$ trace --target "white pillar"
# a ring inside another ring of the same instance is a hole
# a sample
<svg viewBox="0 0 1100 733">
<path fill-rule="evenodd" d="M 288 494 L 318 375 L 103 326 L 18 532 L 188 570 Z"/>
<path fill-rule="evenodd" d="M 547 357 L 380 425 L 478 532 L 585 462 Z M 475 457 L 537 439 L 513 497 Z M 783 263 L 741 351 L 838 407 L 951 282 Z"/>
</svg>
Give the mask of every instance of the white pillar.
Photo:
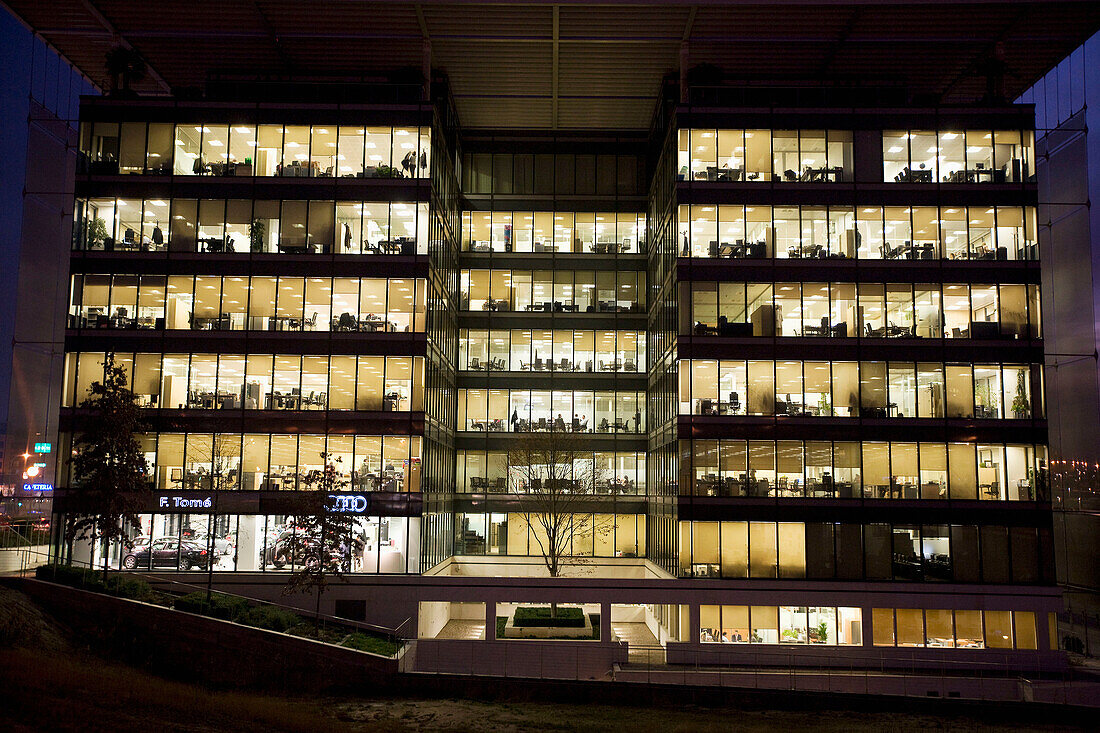
<svg viewBox="0 0 1100 733">
<path fill-rule="evenodd" d="M 262 545 L 262 539 L 261 535 L 264 517 L 260 515 L 240 515 L 239 520 L 236 540 L 237 570 L 246 571 L 254 571 L 259 569 L 259 555 Z"/>
</svg>

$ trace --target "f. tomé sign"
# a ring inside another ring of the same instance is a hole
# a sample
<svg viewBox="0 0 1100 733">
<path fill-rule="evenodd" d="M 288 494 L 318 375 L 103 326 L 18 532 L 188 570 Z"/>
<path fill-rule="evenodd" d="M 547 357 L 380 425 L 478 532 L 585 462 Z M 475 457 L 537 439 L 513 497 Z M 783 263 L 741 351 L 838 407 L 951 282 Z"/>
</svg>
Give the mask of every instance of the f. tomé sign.
<svg viewBox="0 0 1100 733">
<path fill-rule="evenodd" d="M 199 497 L 189 496 L 168 495 L 159 497 L 159 507 L 171 509 L 209 509 L 213 507 L 214 503 L 212 496 Z"/>
</svg>

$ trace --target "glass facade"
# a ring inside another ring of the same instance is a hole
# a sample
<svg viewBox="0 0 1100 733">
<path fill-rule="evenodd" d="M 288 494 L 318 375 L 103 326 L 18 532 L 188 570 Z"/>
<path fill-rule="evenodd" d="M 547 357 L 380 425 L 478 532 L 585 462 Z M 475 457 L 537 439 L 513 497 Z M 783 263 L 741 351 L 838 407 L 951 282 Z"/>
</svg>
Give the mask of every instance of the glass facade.
<svg viewBox="0 0 1100 733">
<path fill-rule="evenodd" d="M 97 197 L 77 200 L 73 248 L 91 250 L 153 252 L 198 252 L 216 254 L 406 255 L 427 254 L 429 220 L 426 202 L 374 202 L 314 200 L 196 199 L 133 199 Z"/>
<path fill-rule="evenodd" d="M 955 583 L 980 596 L 983 585 L 1052 583 L 1040 293 L 1032 137 L 1010 108 L 992 129 L 989 115 L 960 110 L 958 130 L 941 130 L 932 111 L 868 110 L 855 130 L 850 110 L 674 110 L 661 136 L 470 136 L 468 147 L 434 106 L 370 112 L 360 123 L 318 111 L 308 125 L 267 107 L 236 116 L 214 108 L 189 111 L 188 122 L 161 120 L 134 104 L 94 109 L 81 130 L 62 410 L 63 456 L 87 422 L 81 407 L 109 352 L 126 372 L 149 429 L 141 438 L 155 496 L 208 492 L 215 508 L 195 515 L 149 506 L 132 538 L 161 552 L 133 556 L 121 546 L 103 552 L 122 567 L 189 569 L 188 537 L 214 537 L 223 548 L 212 569 L 272 573 L 300 568 L 287 539 L 301 532 L 286 501 L 333 467 L 342 493 L 363 497 L 366 508 L 341 552 L 350 573 L 441 573 L 468 562 L 500 575 L 541 573 L 547 538 L 538 496 L 547 486 L 580 505 L 563 511 L 573 529 L 561 552 L 595 565 L 598 577 L 664 577 L 673 583 L 806 590 L 812 581 L 833 581 L 830 598 L 659 606 L 680 643 L 1035 649 L 1037 611 L 879 608 L 859 596 L 866 584 Z M 517 450 L 564 439 L 573 446 L 566 468 L 551 484 L 532 481 Z M 59 514 L 74 483 L 66 464 L 59 477 Z"/>
<path fill-rule="evenodd" d="M 1040 286 L 1020 283 L 934 283 L 802 282 L 765 283 L 697 281 L 690 283 L 690 306 L 681 311 L 680 333 L 685 335 L 805 337 L 822 338 L 909 338 L 1000 339 L 1017 340 L 1042 338 Z"/>
<path fill-rule="evenodd" d="M 413 178 L 430 176 L 431 140 L 429 127 L 365 127 L 361 125 L 242 124 L 210 121 L 202 124 L 177 124 L 157 122 L 86 122 L 81 126 L 80 149 L 89 172 L 104 175 L 132 174 L 190 176 L 354 178 Z"/>
<path fill-rule="evenodd" d="M 681 206 L 678 214 L 681 256 L 697 258 L 913 260 L 1038 260 L 1038 242 L 1034 207 L 948 206 L 761 206 L 729 204 Z"/>
</svg>

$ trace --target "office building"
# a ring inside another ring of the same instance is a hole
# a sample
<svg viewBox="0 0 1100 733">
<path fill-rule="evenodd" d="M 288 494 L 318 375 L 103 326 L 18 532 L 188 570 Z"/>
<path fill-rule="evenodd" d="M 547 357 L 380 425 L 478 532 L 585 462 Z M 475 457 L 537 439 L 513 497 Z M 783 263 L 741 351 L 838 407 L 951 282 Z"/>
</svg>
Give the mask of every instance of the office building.
<svg viewBox="0 0 1100 733">
<path fill-rule="evenodd" d="M 325 610 L 395 627 L 411 618 L 422 641 L 443 646 L 455 620 L 495 643 L 497 618 L 518 602 L 581 603 L 597 614 L 606 641 L 616 620 L 641 626 L 669 663 L 737 663 L 763 648 L 784 646 L 781 664 L 976 665 L 1023 668 L 1061 664 L 1052 616 L 1062 608 L 1053 573 L 1033 108 L 979 95 L 970 81 L 944 89 L 928 79 L 754 83 L 694 65 L 688 42 L 647 108 L 617 99 L 614 77 L 582 104 L 554 91 L 549 104 L 471 100 L 455 67 L 401 78 L 326 83 L 211 76 L 202 94 L 83 100 L 59 448 L 65 457 L 85 422 L 79 405 L 110 351 L 126 371 L 151 429 L 141 436 L 152 493 L 135 535 L 153 542 L 145 570 L 189 570 L 178 537 L 229 539 L 210 574 L 218 586 L 271 597 L 296 565 L 283 544 L 295 528 L 292 497 L 333 473 L 358 527 L 348 544 L 349 580 L 325 594 Z M 552 480 L 570 521 L 564 574 L 546 578 L 545 485 L 525 478 L 522 452 L 568 443 L 570 472 Z M 523 17 L 553 23 L 554 74 L 575 61 L 559 38 L 593 19 L 582 10 L 543 9 Z M 73 559 L 133 568 L 141 561 L 124 547 L 76 547 Z M 62 517 L 79 494 L 62 465 L 56 511 Z M 698 13 L 717 23 L 733 10 L 709 8 Z M 426 59 L 446 43 L 434 37 L 422 46 Z M 422 28 L 444 13 L 434 5 Z"/>
</svg>

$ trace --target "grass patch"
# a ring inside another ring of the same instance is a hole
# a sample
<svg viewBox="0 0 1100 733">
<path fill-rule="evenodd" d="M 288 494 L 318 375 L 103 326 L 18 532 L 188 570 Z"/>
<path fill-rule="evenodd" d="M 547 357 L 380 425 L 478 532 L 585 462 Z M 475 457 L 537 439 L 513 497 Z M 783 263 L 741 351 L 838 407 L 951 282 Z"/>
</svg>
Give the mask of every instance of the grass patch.
<svg viewBox="0 0 1100 733">
<path fill-rule="evenodd" d="M 341 645 L 361 651 L 391 657 L 399 651 L 400 647 L 397 643 L 375 635 L 371 635 L 360 631 L 355 631 L 342 641 Z"/>
<path fill-rule="evenodd" d="M 400 648 L 398 644 L 380 635 L 357 630 L 349 626 L 324 622 L 320 623 L 283 608 L 262 604 L 253 604 L 246 599 L 213 592 L 208 603 L 205 592 L 195 592 L 176 599 L 175 608 L 181 610 L 222 619 L 253 627 L 361 650 L 391 656 Z"/>
<path fill-rule="evenodd" d="M 206 592 L 197 591 L 175 599 L 174 608 L 178 610 L 212 617 L 224 620 L 235 621 L 250 610 L 251 604 L 245 599 L 218 593 L 212 593 L 208 596 Z"/>
<path fill-rule="evenodd" d="M 311 620 L 304 620 L 286 630 L 288 634 L 331 644 L 338 644 L 345 639 L 348 634 L 349 629 L 345 627 L 328 625 L 324 624 L 320 625 Z"/>
</svg>

